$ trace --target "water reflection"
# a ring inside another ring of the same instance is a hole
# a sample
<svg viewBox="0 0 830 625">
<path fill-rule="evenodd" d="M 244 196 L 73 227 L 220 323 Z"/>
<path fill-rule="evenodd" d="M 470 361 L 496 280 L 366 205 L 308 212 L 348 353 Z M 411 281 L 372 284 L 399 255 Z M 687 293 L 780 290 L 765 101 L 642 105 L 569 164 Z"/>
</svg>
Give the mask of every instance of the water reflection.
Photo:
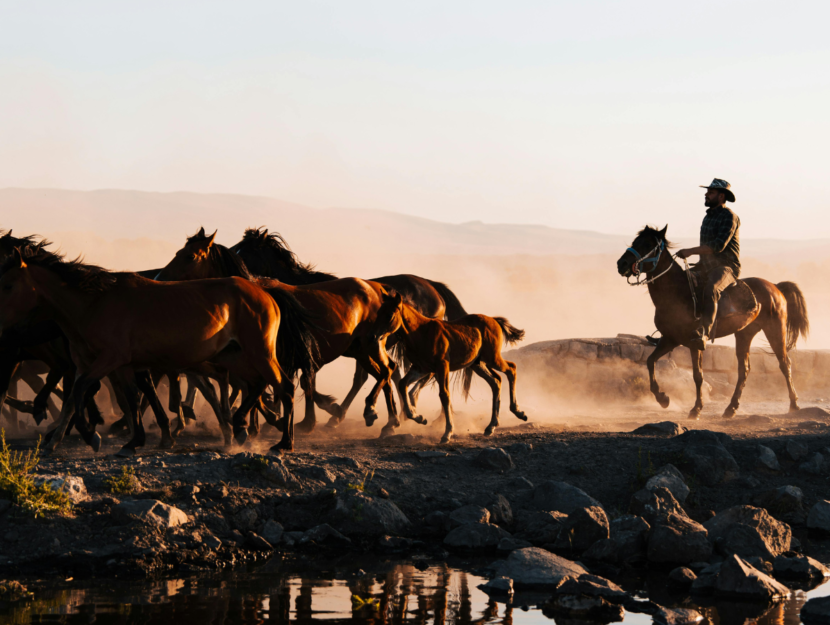
<svg viewBox="0 0 830 625">
<path fill-rule="evenodd" d="M 539 597 L 517 597 L 515 607 L 494 601 L 476 587 L 485 580 L 461 569 L 444 564 L 431 566 L 423 571 L 411 563 L 352 560 L 323 565 L 310 561 L 273 561 L 259 569 L 223 575 L 156 581 L 89 580 L 79 585 L 34 583 L 35 600 L 0 608 L 0 624 L 58 623 L 210 625 L 271 622 L 302 625 L 321 620 L 358 625 L 525 625 L 554 623 L 535 607 Z M 678 607 L 696 607 L 715 625 L 754 623 L 761 625 L 798 625 L 800 610 L 808 595 L 798 590 L 789 601 L 766 607 L 724 602 L 701 606 L 680 603 L 681 599 L 661 594 L 661 603 Z M 628 613 L 624 622 L 631 625 L 652 623 L 650 616 Z M 828 584 L 810 592 L 809 597 L 829 594 Z"/>
</svg>

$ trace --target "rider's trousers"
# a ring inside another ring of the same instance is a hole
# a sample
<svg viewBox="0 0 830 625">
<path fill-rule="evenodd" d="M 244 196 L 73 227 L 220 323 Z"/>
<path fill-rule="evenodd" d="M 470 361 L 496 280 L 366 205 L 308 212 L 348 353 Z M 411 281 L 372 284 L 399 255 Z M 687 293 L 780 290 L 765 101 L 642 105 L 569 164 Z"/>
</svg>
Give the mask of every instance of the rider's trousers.
<svg viewBox="0 0 830 625">
<path fill-rule="evenodd" d="M 714 323 L 717 311 L 717 306 L 721 293 L 728 287 L 737 282 L 732 268 L 727 266 L 721 266 L 710 270 L 705 276 L 706 281 L 704 285 L 702 297 L 702 315 L 699 326 L 707 337 L 711 337 L 711 333 Z"/>
</svg>

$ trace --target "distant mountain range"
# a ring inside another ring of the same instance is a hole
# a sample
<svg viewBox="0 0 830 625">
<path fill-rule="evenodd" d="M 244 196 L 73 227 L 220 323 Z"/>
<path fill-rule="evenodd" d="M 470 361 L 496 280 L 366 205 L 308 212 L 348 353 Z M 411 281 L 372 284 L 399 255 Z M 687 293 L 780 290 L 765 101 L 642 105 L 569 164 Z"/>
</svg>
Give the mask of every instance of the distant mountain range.
<svg viewBox="0 0 830 625">
<path fill-rule="evenodd" d="M 112 245 L 117 241 L 143 241 L 143 245 L 157 248 L 160 255 L 179 248 L 187 237 L 203 225 L 208 232 L 218 229 L 218 241 L 228 244 L 238 241 L 246 227 L 265 226 L 282 234 L 294 249 L 315 252 L 353 254 L 358 251 L 375 254 L 472 255 L 573 255 L 622 254 L 632 236 L 602 234 L 597 232 L 556 229 L 541 225 L 486 224 L 479 222 L 451 224 L 387 211 L 364 209 L 316 209 L 269 198 L 231 194 L 161 193 L 121 190 L 76 191 L 55 189 L 30 189 L 0 188 L 0 229 L 12 228 L 19 234 L 38 233 L 56 238 L 60 243 L 70 239 L 73 248 L 89 236 L 89 243 Z M 774 261 L 778 257 L 796 257 L 801 261 L 830 257 L 830 239 L 797 241 L 781 240 L 742 240 L 743 254 Z"/>
</svg>

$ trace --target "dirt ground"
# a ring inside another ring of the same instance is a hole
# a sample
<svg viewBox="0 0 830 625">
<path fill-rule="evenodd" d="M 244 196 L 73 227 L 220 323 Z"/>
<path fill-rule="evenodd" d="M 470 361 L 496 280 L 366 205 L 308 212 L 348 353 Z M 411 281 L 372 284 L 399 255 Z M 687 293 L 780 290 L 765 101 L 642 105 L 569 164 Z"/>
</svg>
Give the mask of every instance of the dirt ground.
<svg viewBox="0 0 830 625">
<path fill-rule="evenodd" d="M 685 506 L 690 517 L 702 522 L 724 508 L 750 503 L 755 494 L 787 484 L 802 489 L 806 509 L 827 496 L 827 473 L 808 474 L 786 455 L 786 443 L 792 439 L 806 445 L 810 453 L 830 454 L 830 416 L 819 402 L 804 402 L 800 413 L 786 414 L 787 403 L 747 404 L 736 419 L 720 420 L 720 406 L 711 406 L 697 422 L 679 418 L 681 414 L 637 405 L 575 413 L 557 423 L 515 425 L 510 416 L 502 417 L 503 426 L 492 438 L 480 435 L 485 417 L 459 416 L 456 439 L 448 445 L 437 445 L 444 425 L 406 423 L 396 435 L 384 439 L 370 438 L 358 418 L 333 431 L 321 426 L 309 436 L 298 437 L 295 453 L 261 458 L 280 433 L 266 426 L 259 438 L 244 448 L 224 449 L 218 436 L 198 426 L 184 432 L 173 451 L 156 450 L 157 432 L 151 429 L 147 447 L 134 459 L 114 456 L 125 438 L 108 438 L 97 455 L 71 435 L 54 454 L 41 458 L 38 474 L 69 474 L 83 479 L 89 496 L 67 516 L 35 519 L 12 506 L 0 509 L 0 575 L 9 577 L 58 573 L 65 575 L 150 575 L 222 568 L 263 557 L 270 549 L 251 542 L 250 531 L 262 533 L 264 524 L 276 518 L 295 543 L 285 539 L 274 549 L 288 551 L 323 549 L 369 551 L 400 549 L 439 558 L 447 556 L 442 540 L 446 533 L 427 526 L 423 519 L 436 510 L 447 513 L 465 504 L 480 503 L 497 493 L 506 496 L 515 512 L 533 495 L 524 479 L 535 485 L 551 479 L 571 483 L 602 503 L 610 519 L 627 512 L 631 496 L 654 470 L 669 462 L 682 467 L 682 444 L 674 438 L 631 434 L 641 425 L 670 419 L 689 429 L 707 429 L 727 433 L 732 439 L 726 446 L 740 467 L 740 476 L 709 488 L 690 477 L 691 492 Z M 412 523 L 407 539 L 396 545 L 373 536 L 353 536 L 350 544 L 300 542 L 298 534 L 327 521 L 316 517 L 320 500 L 352 488 L 395 503 Z M 185 511 L 190 522 L 167 530 L 118 515 L 120 502 L 143 499 L 156 499 Z M 830 561 L 830 543 L 795 524 L 792 529 L 806 554 L 825 562 Z M 482 467 L 474 460 L 484 447 L 501 447 L 509 453 L 514 467 L 504 470 Z M 139 488 L 131 494 L 113 494 L 104 479 L 120 476 L 124 466 L 133 470 Z M 759 443 L 775 450 L 782 468 L 777 473 L 759 469 L 757 460 Z M 14 449 L 32 448 L 32 437 L 8 440 Z M 277 477 L 267 465 L 283 471 Z"/>
</svg>

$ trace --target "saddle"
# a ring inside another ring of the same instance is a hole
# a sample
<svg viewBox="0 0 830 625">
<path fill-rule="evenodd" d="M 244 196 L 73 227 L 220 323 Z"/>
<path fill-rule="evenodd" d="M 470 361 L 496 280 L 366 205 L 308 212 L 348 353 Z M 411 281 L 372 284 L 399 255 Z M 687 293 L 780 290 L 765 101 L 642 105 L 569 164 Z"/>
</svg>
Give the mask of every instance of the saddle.
<svg viewBox="0 0 830 625">
<path fill-rule="evenodd" d="M 728 319 L 733 323 L 740 317 L 754 318 L 760 307 L 751 288 L 742 280 L 738 279 L 735 284 L 729 286 L 722 293 L 718 303 L 715 325 Z M 699 317 L 702 313 L 703 284 L 698 273 L 692 272 L 697 302 L 697 312 Z"/>
</svg>

